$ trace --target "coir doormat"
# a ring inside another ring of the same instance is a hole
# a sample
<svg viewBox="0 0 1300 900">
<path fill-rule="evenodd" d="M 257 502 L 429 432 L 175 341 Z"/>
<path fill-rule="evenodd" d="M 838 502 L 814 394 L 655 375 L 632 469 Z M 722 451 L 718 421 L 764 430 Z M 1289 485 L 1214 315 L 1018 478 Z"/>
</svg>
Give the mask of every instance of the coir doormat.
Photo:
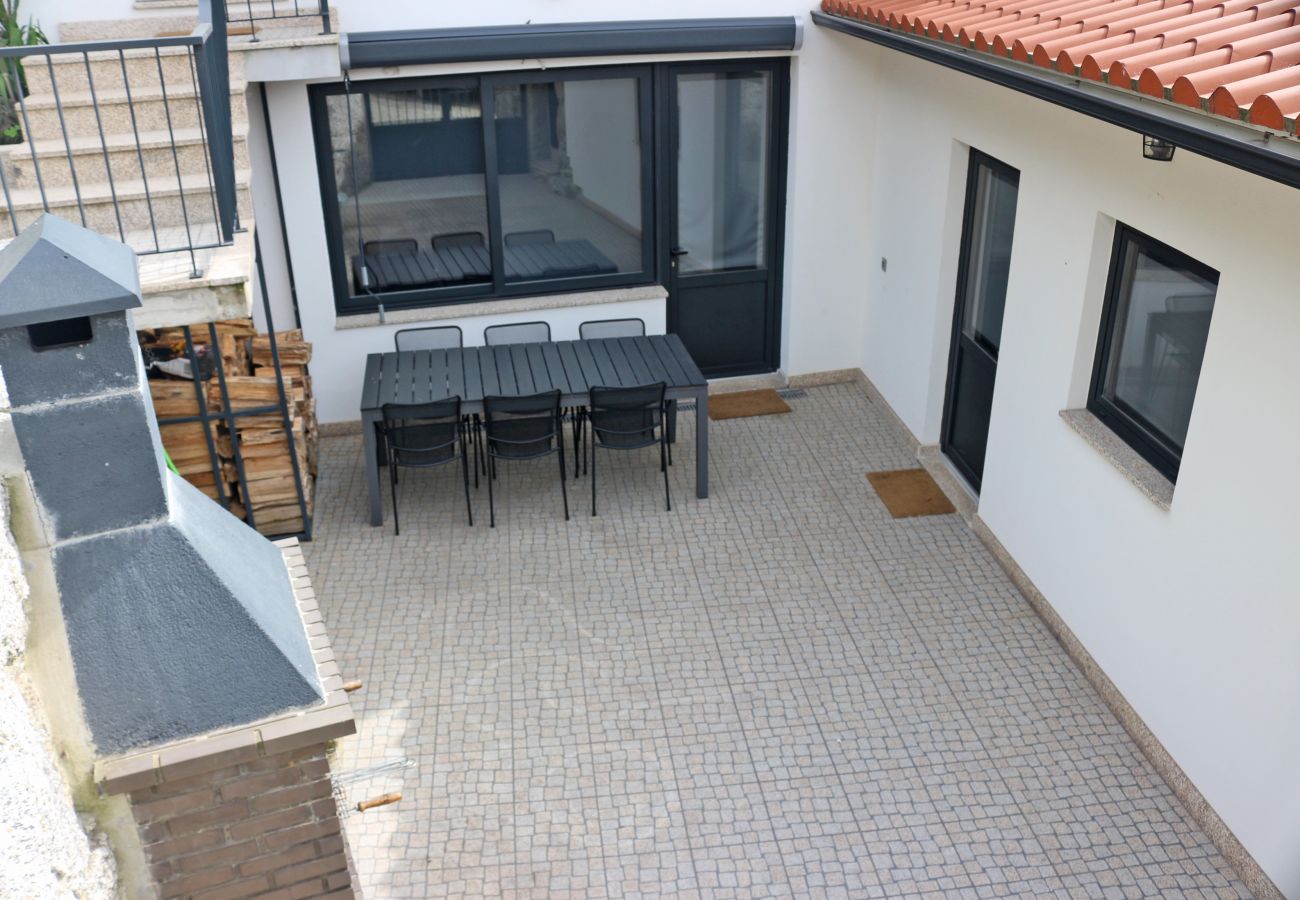
<svg viewBox="0 0 1300 900">
<path fill-rule="evenodd" d="M 763 389 L 713 395 L 709 397 L 708 410 L 710 419 L 717 420 L 777 414 L 790 412 L 790 407 L 775 390 Z"/>
<path fill-rule="evenodd" d="M 868 473 L 866 476 L 894 518 L 949 514 L 956 510 L 930 475 L 923 469 L 911 469 Z"/>
</svg>

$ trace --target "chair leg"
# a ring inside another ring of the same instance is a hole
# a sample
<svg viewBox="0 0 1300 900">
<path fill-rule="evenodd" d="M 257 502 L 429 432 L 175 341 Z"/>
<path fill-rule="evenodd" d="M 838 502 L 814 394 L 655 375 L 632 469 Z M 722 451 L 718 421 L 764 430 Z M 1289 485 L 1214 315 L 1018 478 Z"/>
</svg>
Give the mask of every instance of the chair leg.
<svg viewBox="0 0 1300 900">
<path fill-rule="evenodd" d="M 477 414 L 472 417 L 468 427 L 468 434 L 472 440 L 474 460 L 474 486 L 476 490 L 479 488 L 480 471 L 482 467 L 480 426 Z"/>
<path fill-rule="evenodd" d="M 677 418 L 677 402 L 674 400 L 667 403 L 667 410 L 665 416 L 665 438 L 667 446 L 667 462 L 670 467 L 673 464 L 672 453 L 672 445 L 676 440 Z"/>
<path fill-rule="evenodd" d="M 566 475 L 567 463 L 563 441 L 563 434 L 562 423 L 560 423 L 556 430 L 558 446 L 557 456 L 559 464 L 560 479 L 565 517 L 565 521 L 569 521 L 570 515 L 567 497 Z"/>
<path fill-rule="evenodd" d="M 488 484 L 489 494 L 490 522 L 490 527 L 495 528 L 494 498 L 493 487 L 495 468 L 495 462 L 489 450 L 487 456 L 486 465 L 489 470 L 486 480 Z"/>
<path fill-rule="evenodd" d="M 671 501 L 668 470 L 667 466 L 663 465 L 664 457 L 671 452 L 666 432 L 661 435 L 660 449 L 661 447 L 661 468 L 663 472 L 665 487 L 666 509 L 671 512 Z"/>
<path fill-rule="evenodd" d="M 400 535 L 400 525 L 397 496 L 397 481 L 396 466 L 391 457 L 389 461 L 390 482 L 395 530 L 395 535 Z"/>
<path fill-rule="evenodd" d="M 467 508 L 467 514 L 469 527 L 473 527 L 472 507 L 469 484 L 469 469 L 468 450 L 465 440 L 462 438 L 461 447 L 462 465 L 464 486 Z"/>
<path fill-rule="evenodd" d="M 574 477 L 575 481 L 581 475 L 579 470 L 580 464 L 581 438 L 583 427 L 583 418 L 582 409 L 575 407 L 573 411 L 572 428 L 573 432 L 574 452 Z"/>
<path fill-rule="evenodd" d="M 593 439 L 590 449 L 591 458 L 590 475 L 592 499 L 592 517 L 597 516 L 596 495 L 596 485 L 597 479 L 596 470 L 595 453 L 596 443 Z"/>
</svg>

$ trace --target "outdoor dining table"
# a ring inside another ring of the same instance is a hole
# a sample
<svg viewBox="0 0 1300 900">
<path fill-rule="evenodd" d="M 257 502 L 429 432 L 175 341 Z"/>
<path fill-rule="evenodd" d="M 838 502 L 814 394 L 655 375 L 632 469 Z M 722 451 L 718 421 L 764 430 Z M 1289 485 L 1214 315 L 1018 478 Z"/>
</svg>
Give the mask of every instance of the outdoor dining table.
<svg viewBox="0 0 1300 900">
<path fill-rule="evenodd" d="M 463 414 L 482 413 L 484 396 L 525 395 L 560 389 L 562 407 L 587 406 L 591 386 L 629 387 L 664 381 L 669 401 L 692 399 L 696 401 L 696 494 L 701 499 L 708 497 L 708 384 L 678 336 L 672 334 L 588 340 L 529 343 L 439 350 L 372 353 L 367 358 L 361 403 L 366 473 L 371 525 L 383 525 L 378 429 L 385 403 L 425 403 L 460 396 Z"/>
</svg>

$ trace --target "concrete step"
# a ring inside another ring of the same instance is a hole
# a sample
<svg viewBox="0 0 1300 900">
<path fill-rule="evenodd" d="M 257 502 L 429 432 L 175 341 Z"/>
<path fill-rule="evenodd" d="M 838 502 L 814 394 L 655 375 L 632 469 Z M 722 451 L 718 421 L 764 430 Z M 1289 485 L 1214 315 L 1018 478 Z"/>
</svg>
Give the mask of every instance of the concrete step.
<svg viewBox="0 0 1300 900">
<path fill-rule="evenodd" d="M 8 190 L 18 190 L 72 186 L 74 172 L 78 184 L 84 186 L 107 181 L 110 172 L 115 183 L 149 179 L 151 185 L 174 183 L 177 171 L 184 173 L 206 172 L 210 165 L 207 147 L 200 130 L 192 128 L 175 131 L 175 145 L 167 130 L 141 132 L 138 144 L 133 134 L 107 135 L 102 142 L 97 134 L 71 138 L 66 148 L 62 140 L 47 140 L 0 147 L 0 173 Z M 235 127 L 232 138 L 235 167 L 239 170 L 248 170 L 247 125 Z"/>
<path fill-rule="evenodd" d="M 251 283 L 254 271 L 254 251 L 251 228 L 235 234 L 231 243 L 194 251 L 140 254 L 136 259 L 144 307 L 134 311 L 134 321 L 138 328 L 166 327 L 249 316 L 252 308 Z M 214 225 L 193 229 L 195 243 L 216 244 L 217 233 Z M 160 233 L 162 246 L 175 246 L 186 238 L 182 230 Z M 127 233 L 128 245 L 141 246 L 152 243 L 151 233 Z M 10 238 L 0 238 L 0 246 L 7 244 Z"/>
<path fill-rule="evenodd" d="M 160 0 L 160 2 L 137 2 L 134 7 L 140 14 L 128 19 L 65 22 L 59 25 L 59 40 L 66 41 L 102 40 L 184 34 L 192 30 L 197 23 L 197 4 L 188 0 Z M 319 8 L 313 3 L 299 1 L 296 12 L 292 0 L 275 0 L 274 4 L 261 0 L 252 3 L 252 14 L 256 20 L 255 25 L 260 30 L 299 26 L 314 19 L 314 24 L 320 24 Z M 248 29 L 249 5 L 238 0 L 230 0 L 227 9 L 230 36 L 234 38 Z M 339 25 L 337 8 L 330 8 L 331 30 L 337 34 Z"/>
<path fill-rule="evenodd" d="M 169 87 L 186 85 L 197 79 L 191 63 L 192 54 L 188 47 L 168 47 L 155 50 L 143 49 L 86 53 L 60 53 L 31 59 L 24 67 L 30 95 L 53 94 L 53 82 L 61 93 L 87 92 L 93 87 L 96 92 L 108 90 L 123 90 L 125 84 L 135 90 L 154 88 L 165 82 Z M 158 77 L 161 66 L 163 82 Z"/>
<path fill-rule="evenodd" d="M 23 100 L 19 120 L 27 140 L 61 140 L 65 129 L 68 137 L 93 134 L 117 134 L 172 129 L 198 128 L 202 117 L 199 94 L 188 80 L 178 85 L 160 85 L 156 83 L 142 88 L 132 87 L 129 101 L 126 90 L 96 90 L 93 98 L 89 91 L 60 91 L 57 100 L 53 93 L 33 93 Z M 245 84 L 231 82 L 231 106 L 232 122 L 247 123 L 247 113 L 243 95 Z"/>
<path fill-rule="evenodd" d="M 215 224 L 212 193 L 207 174 L 199 172 L 157 181 L 150 179 L 147 193 L 144 180 L 116 182 L 111 186 L 106 182 L 81 185 L 80 203 L 72 187 L 47 188 L 43 199 L 39 190 L 29 188 L 10 192 L 8 214 L 0 218 L 0 240 L 14 237 L 15 221 L 19 231 L 38 217 L 45 210 L 102 234 L 123 239 L 123 232 L 137 237 L 126 241 L 138 250 L 153 249 L 152 228 L 183 228 L 188 221 L 192 228 Z M 241 220 L 247 224 L 253 221 L 248 171 L 237 173 L 237 200 Z"/>
<path fill-rule="evenodd" d="M 251 228 L 235 236 L 231 244 L 201 251 L 143 255 L 137 259 L 144 307 L 134 312 L 134 323 L 140 328 L 166 327 L 249 316 L 252 308 L 252 292 L 250 287 L 254 269 L 252 232 Z M 196 266 L 201 273 L 199 278 L 191 277 Z"/>
</svg>

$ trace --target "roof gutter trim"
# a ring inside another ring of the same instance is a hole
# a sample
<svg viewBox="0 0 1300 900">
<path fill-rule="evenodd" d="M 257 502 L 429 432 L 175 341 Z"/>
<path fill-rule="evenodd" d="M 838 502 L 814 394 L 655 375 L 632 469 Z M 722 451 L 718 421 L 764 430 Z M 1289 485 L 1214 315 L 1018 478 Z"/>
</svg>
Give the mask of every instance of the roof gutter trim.
<svg viewBox="0 0 1300 900">
<path fill-rule="evenodd" d="M 1300 147 L 1292 154 L 1269 147 L 1270 139 L 1263 133 L 1254 141 L 1224 132 L 1238 127 L 1226 122 L 1216 128 L 1207 123 L 1187 121 L 1190 117 L 1201 118 L 1194 111 L 1175 116 L 1176 111 L 1154 112 L 1154 101 L 1106 96 L 1083 87 L 1076 80 L 1030 71 L 1010 62 L 1003 63 L 973 51 L 958 50 L 885 29 L 813 10 L 810 17 L 817 25 L 920 58 L 1038 98 L 1128 130 L 1161 138 L 1189 151 L 1294 188 L 1300 188 Z M 1271 143 L 1281 144 L 1284 138 Z"/>
<path fill-rule="evenodd" d="M 350 69 L 478 61 L 705 52 L 787 52 L 797 50 L 802 36 L 797 17 L 770 17 L 686 19 L 569 23 L 545 23 L 482 27 L 361 32 L 351 32 L 341 36 L 343 68 Z"/>
</svg>

